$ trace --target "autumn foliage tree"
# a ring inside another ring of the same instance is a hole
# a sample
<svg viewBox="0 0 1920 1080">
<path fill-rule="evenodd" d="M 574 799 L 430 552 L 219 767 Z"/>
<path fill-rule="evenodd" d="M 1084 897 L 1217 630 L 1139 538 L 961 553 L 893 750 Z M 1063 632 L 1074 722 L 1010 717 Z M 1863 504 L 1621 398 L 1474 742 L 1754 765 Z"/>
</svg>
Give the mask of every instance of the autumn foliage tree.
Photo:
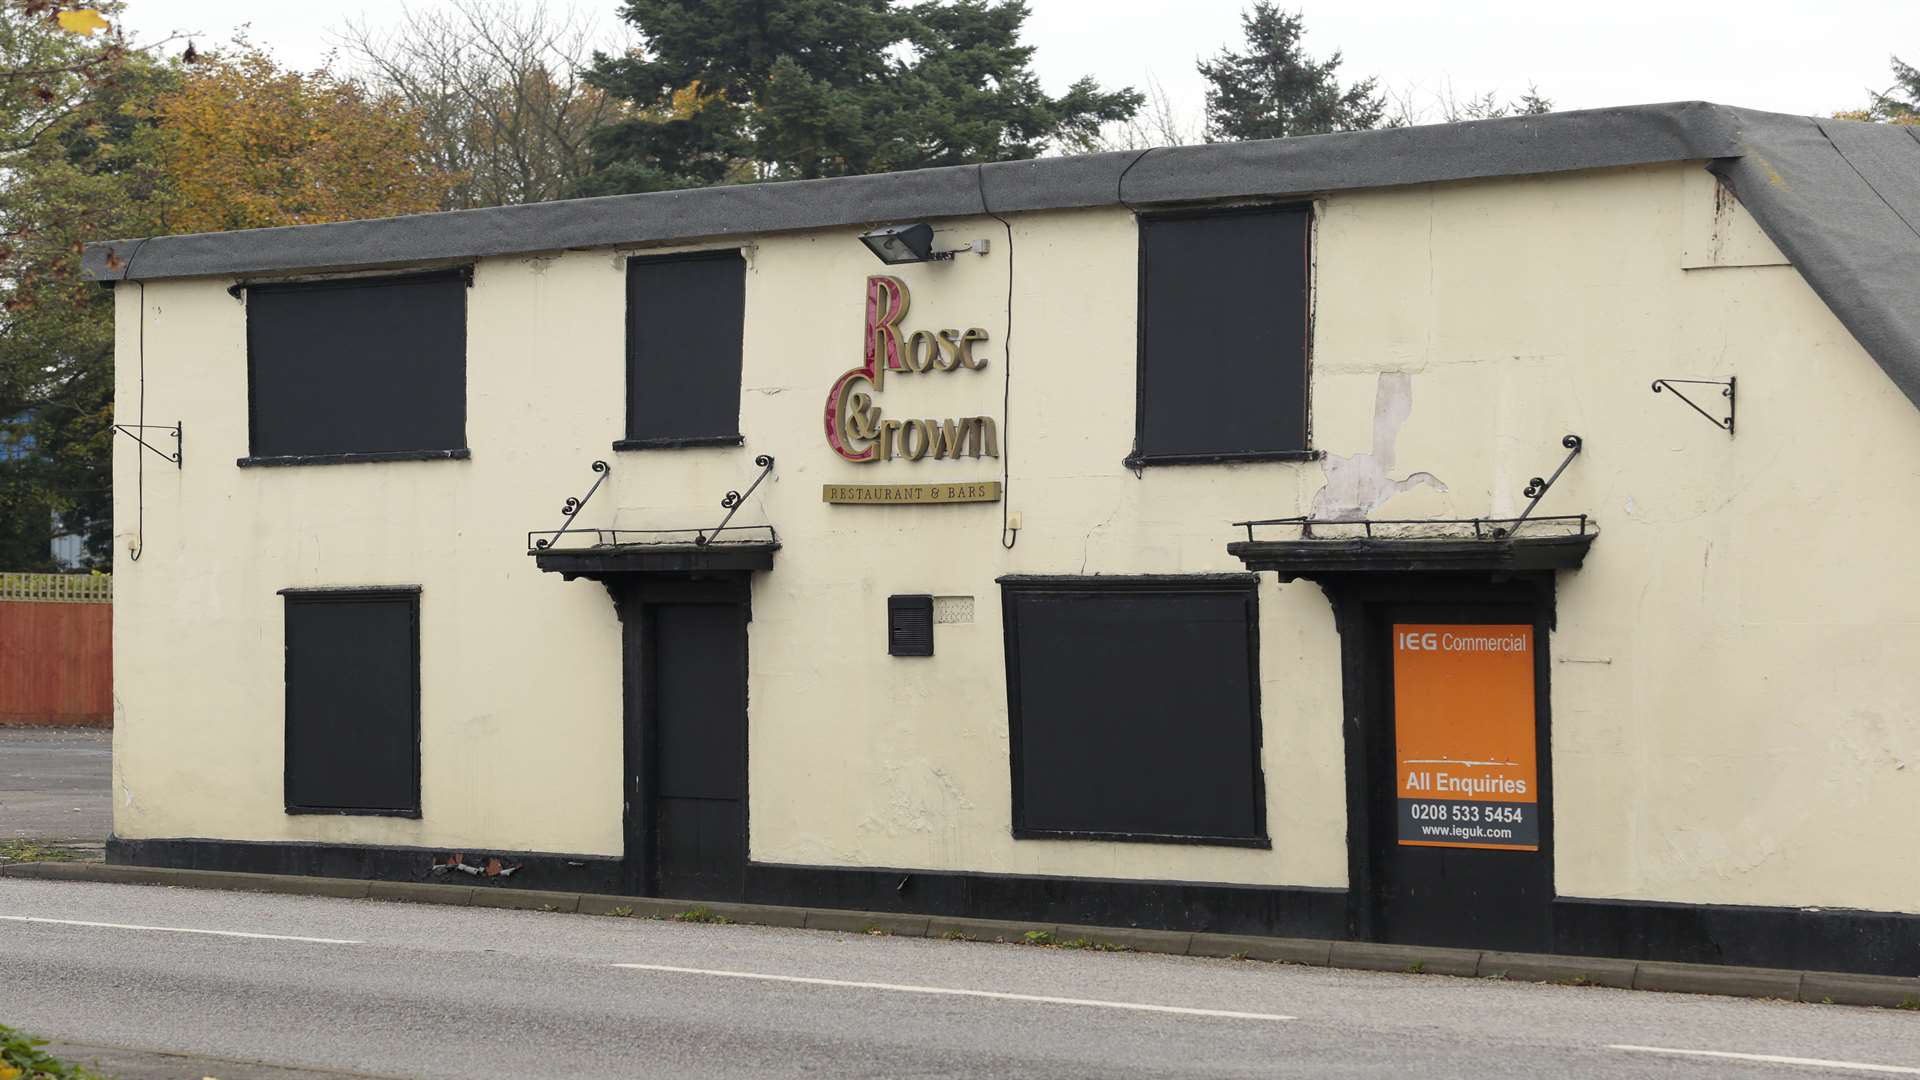
<svg viewBox="0 0 1920 1080">
<path fill-rule="evenodd" d="M 156 166 L 163 177 L 160 216 L 169 232 L 198 232 L 326 222 L 438 210 L 445 180 L 428 165 L 428 153 L 415 117 L 393 97 L 373 94 L 359 84 L 324 72 L 303 73 L 279 68 L 267 54 L 242 44 L 230 52 L 202 58 L 155 106 Z"/>
<path fill-rule="evenodd" d="M 113 321 L 111 295 L 80 276 L 80 254 L 87 240 L 152 232 L 151 197 L 159 181 L 140 139 L 154 99 L 174 84 L 174 71 L 112 30 L 120 5 L 0 0 L 0 570 L 52 570 L 49 544 L 57 517 L 63 531 L 81 534 L 96 558 L 104 556 L 109 539 Z"/>
<path fill-rule="evenodd" d="M 415 116 L 389 97 L 341 77 L 285 71 L 244 42 L 213 56 L 163 56 L 125 40 L 117 30 L 120 2 L 0 0 L 0 570 L 52 569 L 49 542 L 55 527 L 84 536 L 91 561 L 106 562 L 110 545 L 114 329 L 112 295 L 81 275 L 80 257 L 86 242 L 169 233 L 333 221 L 437 209 L 446 181 L 427 165 Z"/>
</svg>

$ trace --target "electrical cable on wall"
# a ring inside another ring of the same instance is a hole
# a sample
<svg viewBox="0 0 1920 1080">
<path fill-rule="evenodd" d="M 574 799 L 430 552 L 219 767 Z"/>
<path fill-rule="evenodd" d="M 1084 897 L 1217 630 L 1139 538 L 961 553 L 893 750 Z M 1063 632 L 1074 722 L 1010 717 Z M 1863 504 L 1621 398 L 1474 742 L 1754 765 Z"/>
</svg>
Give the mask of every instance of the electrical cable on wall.
<svg viewBox="0 0 1920 1080">
<path fill-rule="evenodd" d="M 144 432 L 145 420 L 144 327 L 146 307 L 144 295 L 144 281 L 137 281 L 139 312 L 137 319 L 138 409 L 137 423 Z M 129 555 L 130 562 L 138 562 L 144 550 L 144 454 L 136 450 L 136 542 Z M 130 255 L 120 280 L 124 282 L 129 278 L 135 261 L 143 248 L 153 237 L 141 238 Z"/>
<path fill-rule="evenodd" d="M 1149 147 L 1140 151 L 1127 165 L 1116 180 L 1116 202 L 1137 213 L 1136 208 L 1124 198 L 1124 182 L 1127 176 L 1136 165 L 1158 147 Z"/>
<path fill-rule="evenodd" d="M 144 363 L 144 321 L 146 306 L 144 296 L 144 281 L 137 281 L 139 313 L 137 318 L 138 332 L 138 392 L 137 423 L 144 429 L 145 386 Z M 137 563 L 144 551 L 144 455 L 136 450 L 136 501 L 137 505 L 136 542 L 129 555 L 130 561 Z"/>
<path fill-rule="evenodd" d="M 1011 496 L 1010 473 L 1010 424 L 1011 345 L 1013 333 L 1014 267 L 1014 240 L 1010 223 L 988 207 L 984 183 L 983 165 L 976 164 L 976 179 L 983 212 L 992 217 L 1002 225 L 1007 237 L 1007 263 L 1006 333 L 1003 345 L 1003 400 L 1001 434 L 1001 456 L 1003 471 L 1001 504 L 1002 510 L 1001 546 L 1010 551 L 1017 542 L 1017 529 L 1008 529 Z"/>
<path fill-rule="evenodd" d="M 138 389 L 137 422 L 132 425 L 114 423 L 109 426 L 112 433 L 128 435 L 142 448 L 170 461 L 178 468 L 183 468 L 183 421 L 177 421 L 175 425 L 146 425 L 145 420 L 145 384 L 144 343 L 146 306 L 144 281 L 134 281 L 138 288 L 137 343 Z M 136 451 L 136 538 L 129 550 L 129 561 L 137 562 L 144 553 L 144 485 L 145 455 Z M 165 430 L 171 433 L 175 441 L 175 450 L 170 454 L 146 441 L 145 433 L 149 430 Z M 117 283 L 123 283 L 129 280 L 135 261 L 152 236 L 140 240 L 133 250 Z"/>
</svg>

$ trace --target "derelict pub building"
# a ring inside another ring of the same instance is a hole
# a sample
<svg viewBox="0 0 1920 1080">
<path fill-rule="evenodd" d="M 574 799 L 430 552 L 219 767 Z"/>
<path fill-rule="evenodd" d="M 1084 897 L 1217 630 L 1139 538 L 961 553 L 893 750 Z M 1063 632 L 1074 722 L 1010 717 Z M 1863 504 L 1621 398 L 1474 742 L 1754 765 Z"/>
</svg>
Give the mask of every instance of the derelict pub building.
<svg viewBox="0 0 1920 1080">
<path fill-rule="evenodd" d="M 117 290 L 119 415 L 160 448 L 116 447 L 115 861 L 726 900 L 1910 974 L 1920 970 L 1920 862 L 1892 857 L 1920 840 L 1919 583 L 1900 544 L 1919 506 L 1920 242 L 1895 209 L 1920 205 L 1920 145 L 1906 131 L 1688 103 L 1375 132 L 540 204 L 374 221 L 94 244 L 86 265 Z"/>
</svg>

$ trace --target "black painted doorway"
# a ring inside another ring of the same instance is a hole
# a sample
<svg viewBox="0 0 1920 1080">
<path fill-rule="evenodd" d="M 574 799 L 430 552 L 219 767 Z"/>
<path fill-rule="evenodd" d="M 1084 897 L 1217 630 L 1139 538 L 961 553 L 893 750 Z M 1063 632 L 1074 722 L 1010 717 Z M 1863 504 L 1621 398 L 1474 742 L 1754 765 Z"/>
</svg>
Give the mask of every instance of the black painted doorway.
<svg viewBox="0 0 1920 1080">
<path fill-rule="evenodd" d="M 743 897 L 747 852 L 747 604 L 712 595 L 698 583 L 658 583 L 636 587 L 627 599 L 628 661 L 626 855 L 630 886 L 642 894 L 696 900 L 737 900 Z"/>
<path fill-rule="evenodd" d="M 1553 883 L 1547 624 L 1537 604 L 1448 603 L 1372 605 L 1366 633 L 1369 686 L 1366 730 L 1367 878 L 1365 894 L 1372 939 L 1390 943 L 1551 952 Z M 1467 683 L 1451 669 L 1419 669 L 1421 652 L 1460 643 L 1467 663 L 1502 663 L 1484 650 L 1501 648 L 1503 641 L 1526 642 L 1525 655 L 1498 686 Z M 1496 752 L 1473 752 L 1478 742 L 1467 733 L 1491 711 L 1504 711 L 1512 728 L 1530 727 L 1531 748 L 1513 733 Z M 1459 790 L 1463 774 L 1480 778 L 1499 776 L 1508 789 L 1489 802 L 1485 791 Z M 1533 770 L 1499 767 L 1520 758 L 1532 751 Z M 1512 792 L 1514 775 L 1526 778 L 1526 796 Z M 1437 753 L 1412 748 L 1424 744 L 1461 748 Z M 1517 689 L 1516 676 L 1531 684 Z"/>
</svg>

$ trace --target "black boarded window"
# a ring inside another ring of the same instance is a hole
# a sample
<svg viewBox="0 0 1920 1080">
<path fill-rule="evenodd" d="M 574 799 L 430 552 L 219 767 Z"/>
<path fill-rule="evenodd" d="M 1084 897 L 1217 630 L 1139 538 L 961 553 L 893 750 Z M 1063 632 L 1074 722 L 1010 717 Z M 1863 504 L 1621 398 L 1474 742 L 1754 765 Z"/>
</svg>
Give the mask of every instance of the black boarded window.
<svg viewBox="0 0 1920 1080">
<path fill-rule="evenodd" d="M 1266 846 L 1258 712 L 1255 578 L 1238 576 L 1190 578 L 1002 579 L 1009 698 L 1014 834 L 1018 837 L 1068 837 Z"/>
<path fill-rule="evenodd" d="M 738 444 L 744 321 L 745 260 L 736 250 L 632 258 L 628 264 L 627 380 L 627 432 L 616 448 Z"/>
<path fill-rule="evenodd" d="M 1309 267 L 1310 207 L 1295 206 L 1141 217 L 1140 225 L 1138 406 L 1135 448 L 1128 465 L 1299 458 L 1308 448 L 1306 399 L 1309 320 Z"/>
<path fill-rule="evenodd" d="M 466 278 L 462 272 L 249 286 L 246 296 L 250 421 L 250 464 L 352 458 L 362 455 L 397 457 L 452 457 L 465 455 Z"/>
<path fill-rule="evenodd" d="M 288 812 L 420 816 L 418 591 L 410 589 L 284 591 L 286 712 L 285 755 L 285 805 Z"/>
</svg>

